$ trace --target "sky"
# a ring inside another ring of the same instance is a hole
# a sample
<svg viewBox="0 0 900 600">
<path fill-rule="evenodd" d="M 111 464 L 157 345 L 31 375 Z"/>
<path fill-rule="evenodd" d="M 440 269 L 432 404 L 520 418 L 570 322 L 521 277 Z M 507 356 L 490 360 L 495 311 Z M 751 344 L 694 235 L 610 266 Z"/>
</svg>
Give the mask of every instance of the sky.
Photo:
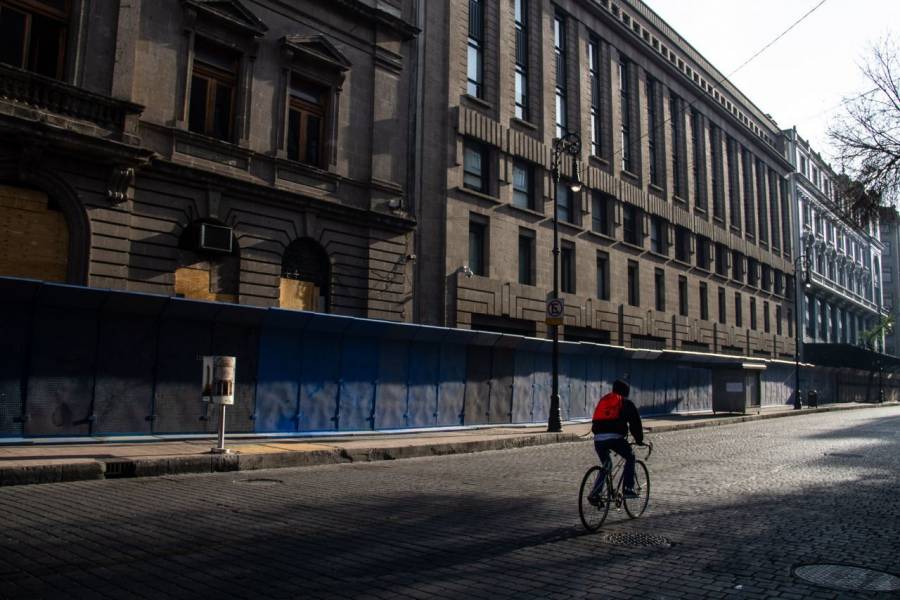
<svg viewBox="0 0 900 600">
<path fill-rule="evenodd" d="M 900 42 L 900 0 L 828 0 L 782 38 L 735 74 L 731 75 L 741 64 L 774 39 L 822 0 L 643 0 L 763 111 L 772 115 L 782 130 L 797 126 L 798 133 L 829 161 L 833 156 L 826 134 L 827 125 L 840 115 L 842 100 L 873 88 L 861 75 L 859 67 L 868 55 L 870 46 L 890 33 Z"/>
</svg>

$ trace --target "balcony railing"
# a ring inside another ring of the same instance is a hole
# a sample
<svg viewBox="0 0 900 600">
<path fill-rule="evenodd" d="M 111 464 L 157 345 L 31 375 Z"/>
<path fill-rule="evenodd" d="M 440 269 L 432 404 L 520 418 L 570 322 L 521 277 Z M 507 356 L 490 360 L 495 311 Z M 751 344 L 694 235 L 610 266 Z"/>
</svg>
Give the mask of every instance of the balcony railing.
<svg viewBox="0 0 900 600">
<path fill-rule="evenodd" d="M 75 119 L 87 121 L 109 130 L 121 133 L 125 131 L 127 118 L 132 115 L 139 115 L 143 110 L 142 106 L 124 101 L 118 100 L 82 89 L 61 81 L 8 65 L 0 63 L 0 100 L 19 103 Z"/>
</svg>

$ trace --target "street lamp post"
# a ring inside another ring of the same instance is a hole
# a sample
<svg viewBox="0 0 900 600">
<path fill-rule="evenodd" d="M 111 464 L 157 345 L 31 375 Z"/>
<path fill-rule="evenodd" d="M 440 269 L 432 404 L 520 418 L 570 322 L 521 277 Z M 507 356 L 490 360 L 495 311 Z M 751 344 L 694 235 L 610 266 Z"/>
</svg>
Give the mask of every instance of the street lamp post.
<svg viewBox="0 0 900 600">
<path fill-rule="evenodd" d="M 794 409 L 799 411 L 802 407 L 801 400 L 800 377 L 800 362 L 801 336 L 802 336 L 800 315 L 801 305 L 801 294 L 795 290 L 795 381 Z M 810 234 L 805 236 L 804 249 L 795 261 L 795 276 L 796 274 L 796 269 L 800 269 L 804 284 L 803 289 L 808 292 L 811 288 L 810 273 L 811 265 L 812 235 Z"/>
<path fill-rule="evenodd" d="M 552 300 L 559 300 L 559 259 L 558 216 L 558 191 L 560 179 L 560 165 L 563 154 L 569 154 L 573 158 L 572 179 L 570 186 L 571 191 L 577 193 L 581 189 L 579 156 L 581 152 L 581 139 L 577 133 L 571 132 L 566 134 L 561 138 L 555 138 L 552 143 L 551 172 L 554 185 L 553 227 L 553 283 Z M 552 389 L 548 421 L 548 432 L 558 432 L 562 431 L 560 412 L 559 381 L 559 328 L 558 324 L 552 324 Z"/>
</svg>

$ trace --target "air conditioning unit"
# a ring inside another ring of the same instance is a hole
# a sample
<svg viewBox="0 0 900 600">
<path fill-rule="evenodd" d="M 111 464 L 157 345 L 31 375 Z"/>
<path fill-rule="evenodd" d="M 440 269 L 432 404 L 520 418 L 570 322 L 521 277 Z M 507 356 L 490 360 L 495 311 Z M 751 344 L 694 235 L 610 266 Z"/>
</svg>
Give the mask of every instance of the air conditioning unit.
<svg viewBox="0 0 900 600">
<path fill-rule="evenodd" d="M 231 227 L 224 226 L 207 223 L 201 223 L 199 246 L 202 250 L 227 253 L 232 253 L 233 235 L 233 231 Z"/>
</svg>

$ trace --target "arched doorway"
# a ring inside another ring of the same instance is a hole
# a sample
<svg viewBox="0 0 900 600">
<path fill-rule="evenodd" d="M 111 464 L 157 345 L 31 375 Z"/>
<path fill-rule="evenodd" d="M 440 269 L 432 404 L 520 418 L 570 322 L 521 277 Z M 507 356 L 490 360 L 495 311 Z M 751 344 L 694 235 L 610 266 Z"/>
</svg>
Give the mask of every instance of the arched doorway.
<svg viewBox="0 0 900 600">
<path fill-rule="evenodd" d="M 15 186 L 0 185 L 0 237 L 0 275 L 64 282 L 68 279 L 69 263 L 70 233 L 65 216 L 60 206 L 43 191 Z"/>
<path fill-rule="evenodd" d="M 280 307 L 318 312 L 330 312 L 330 264 L 327 254 L 322 246 L 310 238 L 302 238 L 292 242 L 286 249 L 283 256 L 280 284 Z"/>
<path fill-rule="evenodd" d="M 240 257 L 239 248 L 231 228 L 217 221 L 206 219 L 193 221 L 183 232 L 179 239 L 177 262 L 174 287 L 176 296 L 191 299 L 238 303 L 240 272 Z"/>
</svg>

